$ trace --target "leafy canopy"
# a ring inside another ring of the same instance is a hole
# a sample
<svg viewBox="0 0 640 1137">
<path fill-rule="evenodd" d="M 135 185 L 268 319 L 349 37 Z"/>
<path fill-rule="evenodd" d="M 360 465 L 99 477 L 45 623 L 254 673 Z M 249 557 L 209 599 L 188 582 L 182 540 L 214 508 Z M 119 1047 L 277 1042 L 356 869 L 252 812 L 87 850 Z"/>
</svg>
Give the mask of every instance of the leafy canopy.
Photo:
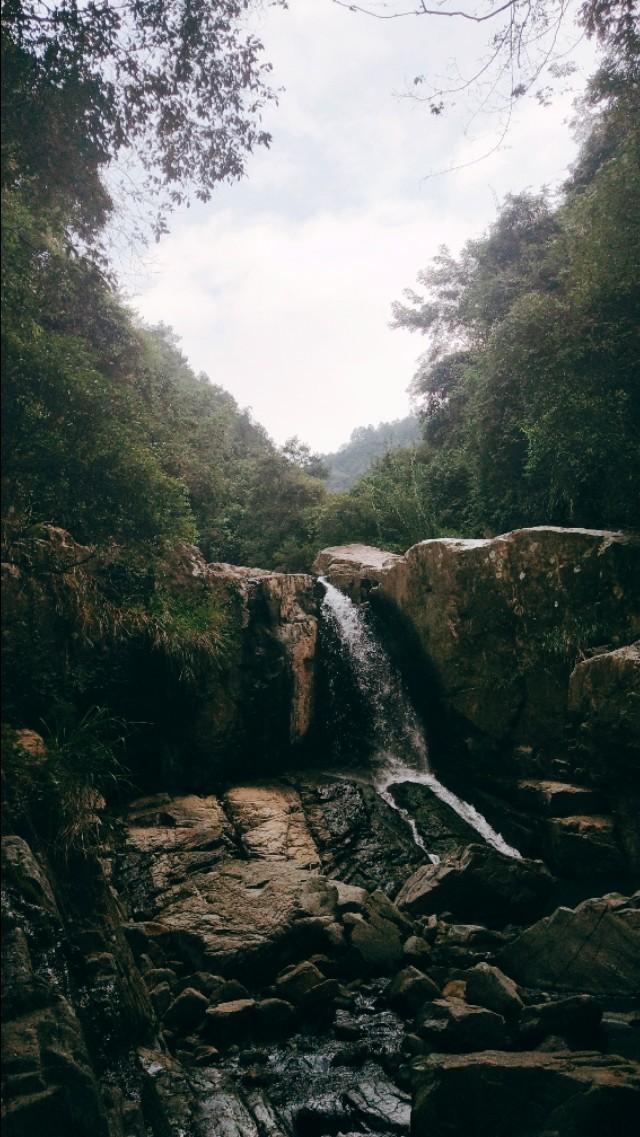
<svg viewBox="0 0 640 1137">
<path fill-rule="evenodd" d="M 254 0 L 90 0 L 84 3 L 73 0 L 2 0 L 3 119 L 3 185 L 19 185 L 41 204 L 55 202 L 68 211 L 67 223 L 85 237 L 99 229 L 112 205 L 99 175 L 102 168 L 125 151 L 132 155 L 131 182 L 140 196 L 154 198 L 156 233 L 166 229 L 166 211 L 188 201 L 190 193 L 207 202 L 217 183 L 241 178 L 247 154 L 271 140 L 259 121 L 262 108 L 275 96 L 266 82 L 270 66 L 261 61 L 262 43 L 246 29 L 244 18 Z"/>
</svg>

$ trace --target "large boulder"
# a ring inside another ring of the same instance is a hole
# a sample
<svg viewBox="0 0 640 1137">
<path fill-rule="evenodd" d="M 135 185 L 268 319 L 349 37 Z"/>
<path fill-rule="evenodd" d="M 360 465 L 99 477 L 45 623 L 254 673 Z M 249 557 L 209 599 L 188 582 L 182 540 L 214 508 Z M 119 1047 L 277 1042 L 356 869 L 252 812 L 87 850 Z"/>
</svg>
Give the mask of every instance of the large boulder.
<svg viewBox="0 0 640 1137">
<path fill-rule="evenodd" d="M 529 922 L 547 907 L 555 881 L 541 862 L 507 856 L 486 845 L 475 844 L 458 848 L 446 856 L 436 865 L 424 865 L 407 880 L 396 897 L 397 906 L 414 915 L 449 912 L 461 920 L 484 922 L 499 926 L 515 922 Z"/>
<path fill-rule="evenodd" d="M 349 545 L 324 548 L 317 556 L 312 570 L 320 576 L 326 576 L 333 585 L 350 596 L 356 603 L 366 600 L 370 590 L 381 582 L 390 568 L 401 562 L 402 558 L 375 547 L 355 543 Z"/>
<path fill-rule="evenodd" d="M 585 901 L 573 909 L 562 907 L 523 932 L 516 940 L 506 946 L 498 957 L 499 964 L 508 974 L 527 987 L 603 995 L 637 996 L 640 991 L 640 912 L 638 901 L 614 895 Z"/>
<path fill-rule="evenodd" d="M 437 1054 L 414 1063 L 414 1099 L 411 1131 L 413 1137 L 449 1137 L 453 1134 L 462 1134 L 466 1137 L 549 1137 L 560 1134 L 564 1137 L 631 1137 L 635 1133 L 640 1107 L 640 1066 L 626 1059 L 592 1053 L 548 1053 L 532 1052 L 512 1053 L 490 1050 L 474 1054 L 460 1055 Z"/>
<path fill-rule="evenodd" d="M 344 914 L 343 919 L 347 936 L 348 950 L 343 966 L 355 974 L 387 974 L 397 970 L 403 960 L 403 946 L 408 933 L 413 929 L 411 923 L 387 897 L 383 892 L 376 890 L 366 900 L 361 911 Z"/>
<path fill-rule="evenodd" d="M 523 1003 L 516 984 L 498 968 L 482 961 L 469 971 L 466 977 L 466 998 L 470 1003 L 485 1007 L 501 1015 L 508 1020 L 518 1019 L 523 1009 Z"/>
<path fill-rule="evenodd" d="M 569 683 L 569 711 L 578 724 L 580 741 L 589 755 L 590 766 L 596 776 L 606 784 L 636 777 L 640 758 L 640 641 L 616 650 L 598 653 L 578 663 L 571 675 Z"/>
<path fill-rule="evenodd" d="M 138 800 L 130 806 L 124 878 L 135 921 L 128 925 L 128 934 L 140 957 L 156 950 L 162 958 L 181 959 L 188 967 L 225 975 L 251 975 L 262 960 L 275 967 L 326 948 L 338 910 L 338 889 L 316 871 L 321 859 L 305 819 L 299 795 L 287 784 L 263 783 L 229 788 L 223 797 L 190 795 L 174 797 L 164 794 Z"/>
<path fill-rule="evenodd" d="M 435 1000 L 426 1004 L 418 1017 L 416 1031 L 431 1050 L 439 1052 L 466 1052 L 492 1048 L 504 1048 L 510 1040 L 504 1017 L 482 1006 L 470 1005 L 462 998 L 450 997 Z"/>
<path fill-rule="evenodd" d="M 386 600 L 409 623 L 430 666 L 430 683 L 435 686 L 450 729 L 460 742 L 479 741 L 506 752 L 509 746 L 524 744 L 539 746 L 556 739 L 567 718 L 567 686 L 575 653 L 603 644 L 624 645 L 640 634 L 640 539 L 619 533 L 537 526 L 482 540 L 438 539 L 419 542 L 400 558 L 373 549 L 350 546 L 323 550 L 315 565 L 331 582 L 358 599 Z"/>
</svg>

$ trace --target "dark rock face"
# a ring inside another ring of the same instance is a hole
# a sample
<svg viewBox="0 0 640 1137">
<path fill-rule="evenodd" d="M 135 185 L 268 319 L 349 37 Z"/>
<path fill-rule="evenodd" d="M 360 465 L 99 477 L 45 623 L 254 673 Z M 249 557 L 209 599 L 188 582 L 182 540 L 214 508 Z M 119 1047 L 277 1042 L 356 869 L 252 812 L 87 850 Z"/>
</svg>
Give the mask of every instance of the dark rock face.
<svg viewBox="0 0 640 1137">
<path fill-rule="evenodd" d="M 425 854 L 416 846 L 411 833 L 395 811 L 381 799 L 372 786 L 347 779 L 321 777 L 296 779 L 308 824 L 318 849 L 323 869 L 328 875 L 367 889 L 379 887 L 393 895 L 409 873 L 426 859 Z"/>
<path fill-rule="evenodd" d="M 599 653 L 579 663 L 572 672 L 569 683 L 569 710 L 579 724 L 581 740 L 599 767 L 598 773 L 604 778 L 617 780 L 625 774 L 633 775 L 637 770 L 637 763 L 640 758 L 640 641 L 613 651 Z"/>
<path fill-rule="evenodd" d="M 627 870 L 627 863 L 618 833 L 618 824 L 611 815 L 599 815 L 570 816 L 549 819 L 542 836 L 542 847 L 545 858 L 559 876 L 572 878 L 606 876 L 613 877 L 617 874 L 624 875 Z"/>
<path fill-rule="evenodd" d="M 435 1000 L 424 1008 L 417 1021 L 417 1032 L 427 1044 L 428 1049 L 440 1052 L 467 1052 L 492 1048 L 506 1048 L 509 1042 L 509 1034 L 503 1017 L 483 1007 L 471 1005 L 462 999 L 453 997 Z"/>
<path fill-rule="evenodd" d="M 508 857 L 485 845 L 472 845 L 459 848 L 447 856 L 437 865 L 425 865 L 407 880 L 397 897 L 399 907 L 415 915 L 449 911 L 461 919 L 484 920 L 497 926 L 528 920 L 547 906 L 553 890 L 553 879 L 544 865 L 540 862 Z"/>
<path fill-rule="evenodd" d="M 333 584 L 361 600 L 363 588 L 372 599 L 383 596 L 399 610 L 415 630 L 431 667 L 452 730 L 461 738 L 467 733 L 495 744 L 535 745 L 554 740 L 567 719 L 566 698 L 572 644 L 584 649 L 606 642 L 629 643 L 640 631 L 640 541 L 618 533 L 546 527 L 519 530 L 488 540 L 439 539 L 420 542 L 399 559 L 374 549 L 352 546 L 323 550 L 315 565 Z M 585 617 L 585 612 L 597 610 L 598 619 Z"/>
<path fill-rule="evenodd" d="M 117 927 L 112 927 L 112 952 L 90 950 L 107 944 L 100 934 L 88 938 L 87 962 L 94 965 L 90 992 L 83 989 L 69 967 L 69 930 L 55 895 L 55 887 L 45 865 L 21 837 L 10 836 L 3 839 L 3 924 L 4 928 L 3 975 L 3 1126 L 12 1137 L 29 1137 L 33 1133 L 76 1134 L 80 1137 L 111 1137 L 110 1103 L 105 1101 L 96 1066 L 96 1052 L 84 1012 L 90 1010 L 96 1027 L 103 1030 L 102 1046 L 117 1045 L 127 1031 L 130 1046 L 135 1046 L 149 1031 L 153 1013 L 135 964 Z"/>
<path fill-rule="evenodd" d="M 640 1072 L 637 1065 L 615 1057 L 604 1060 L 598 1053 L 546 1053 L 528 1052 L 513 1054 L 490 1051 L 471 1055 L 455 1056 L 436 1055 L 417 1062 L 414 1067 L 415 1099 L 412 1120 L 412 1137 L 443 1137 L 458 1133 L 470 1137 L 541 1137 L 553 1133 L 568 1137 L 633 1137 L 640 1104 Z"/>
<path fill-rule="evenodd" d="M 23 659 L 26 630 L 50 659 L 71 659 L 74 666 L 90 671 L 101 661 L 95 690 L 86 695 L 132 721 L 143 723 L 151 770 L 141 756 L 136 776 L 147 777 L 150 789 L 185 787 L 204 789 L 241 759 L 244 770 L 278 768 L 309 741 L 315 711 L 318 608 L 313 577 L 302 574 L 282 574 L 205 562 L 198 548 L 183 543 L 155 563 L 149 596 L 186 621 L 216 627 L 226 647 L 222 652 L 202 646 L 198 656 L 197 677 L 175 663 L 169 639 L 148 625 L 146 633 L 114 596 L 113 583 L 126 568 L 126 550 L 100 554 L 75 542 L 68 532 L 52 526 L 39 526 L 35 538 L 14 542 L 11 565 L 3 565 L 3 625 L 12 675 L 29 675 L 29 663 Z M 33 713 L 36 719 L 48 717 L 46 702 Z M 181 754 L 181 768 L 175 771 L 175 753 Z M 166 757 L 166 776 L 158 756 Z"/>
<path fill-rule="evenodd" d="M 403 782 L 389 787 L 392 796 L 415 820 L 417 830 L 430 851 L 442 857 L 462 845 L 477 841 L 477 831 L 438 799 L 426 786 L 411 782 Z"/>
<path fill-rule="evenodd" d="M 590 995 L 578 995 L 539 1005 L 528 1006 L 521 1017 L 519 1025 L 519 1040 L 528 1047 L 539 1043 L 549 1036 L 562 1038 L 568 1045 L 583 1046 L 588 1042 L 592 1045 L 597 1037 L 598 1029 L 602 1019 L 602 1006 Z"/>
<path fill-rule="evenodd" d="M 499 962 L 508 974 L 527 986 L 563 991 L 580 991 L 596 995 L 616 995 L 637 996 L 640 992 L 640 911 L 637 900 L 614 896 L 584 901 L 576 909 L 559 908 L 550 916 L 533 925 L 500 953 Z"/>
<path fill-rule="evenodd" d="M 3 1033 L 3 1063 L 6 1079 L 7 1109 L 3 1116 L 4 1131 L 12 1137 L 26 1137 L 37 1132 L 60 1133 L 66 1130 L 81 1137 L 106 1137 L 108 1129 L 98 1083 L 91 1065 L 80 1025 L 74 1011 L 65 998 L 51 992 L 48 996 L 49 1005 L 29 1011 L 6 1024 Z"/>
</svg>

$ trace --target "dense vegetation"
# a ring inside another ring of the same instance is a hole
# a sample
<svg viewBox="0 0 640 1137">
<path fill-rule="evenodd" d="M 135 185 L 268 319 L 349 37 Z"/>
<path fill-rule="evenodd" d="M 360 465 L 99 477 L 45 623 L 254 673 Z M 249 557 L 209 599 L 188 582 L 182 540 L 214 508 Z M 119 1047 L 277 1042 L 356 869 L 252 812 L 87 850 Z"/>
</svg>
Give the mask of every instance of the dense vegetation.
<svg viewBox="0 0 640 1137">
<path fill-rule="evenodd" d="M 426 335 L 430 341 L 412 385 L 423 428 L 423 444 L 388 454 L 325 513 L 322 536 L 328 540 L 363 540 L 402 550 L 419 539 L 449 533 L 473 536 L 541 523 L 630 529 L 640 526 L 640 297 L 637 274 L 640 261 L 640 108 L 638 39 L 629 37 L 624 51 L 606 61 L 591 83 L 578 125 L 584 139 L 578 159 L 558 201 L 543 192 L 509 196 L 487 235 L 467 243 L 458 258 L 445 249 L 419 278 L 421 292 L 409 291 L 394 308 L 394 325 Z"/>
<path fill-rule="evenodd" d="M 333 453 L 322 455 L 328 474 L 326 481 L 329 490 L 344 490 L 350 488 L 359 477 L 368 472 L 376 460 L 392 450 L 408 446 L 419 440 L 421 433 L 417 417 L 411 414 L 401 419 L 380 423 L 376 426 L 371 425 L 359 427 L 352 431 L 349 440 Z"/>
<path fill-rule="evenodd" d="M 321 484 L 306 473 L 309 456 L 294 447 L 282 453 L 226 392 L 190 370 L 168 328 L 139 328 L 118 297 L 101 251 L 102 233 L 114 209 L 103 177 L 108 164 L 123 150 L 132 155 L 146 189 L 155 193 L 151 222 L 162 229 L 165 210 L 194 194 L 205 201 L 217 182 L 240 177 L 247 152 L 270 139 L 259 127 L 259 109 L 270 96 L 257 40 L 244 31 L 241 18 L 249 0 L 220 0 L 214 5 L 169 3 L 78 6 L 67 1 L 51 8 L 30 0 L 10 1 L 2 7 L 3 104 L 2 181 L 3 333 L 2 344 L 4 465 L 2 511 L 5 539 L 12 539 L 44 521 L 64 526 L 80 541 L 89 544 L 144 543 L 151 558 L 163 542 L 197 541 L 210 559 L 297 568 L 307 563 L 312 546 L 308 512 L 323 494 Z"/>
</svg>

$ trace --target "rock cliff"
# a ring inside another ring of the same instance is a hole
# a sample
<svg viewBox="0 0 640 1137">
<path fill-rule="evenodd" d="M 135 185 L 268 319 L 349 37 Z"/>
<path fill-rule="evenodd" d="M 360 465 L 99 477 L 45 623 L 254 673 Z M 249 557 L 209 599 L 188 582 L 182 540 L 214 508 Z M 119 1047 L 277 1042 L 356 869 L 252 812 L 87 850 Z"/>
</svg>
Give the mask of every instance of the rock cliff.
<svg viewBox="0 0 640 1137">
<path fill-rule="evenodd" d="M 538 747 L 555 743 L 567 720 L 567 686 L 576 658 L 599 649 L 627 645 L 640 635 L 640 539 L 618 533 L 543 527 L 519 530 L 487 540 L 438 539 L 421 542 L 400 557 L 360 545 L 323 549 L 313 567 L 356 600 L 389 601 L 415 630 L 448 720 L 458 736 L 498 747 Z"/>
<path fill-rule="evenodd" d="M 314 718 L 316 645 L 318 608 L 313 578 L 205 562 L 199 549 L 185 544 L 141 563 L 131 550 L 115 547 L 105 552 L 79 545 L 63 530 L 44 525 L 28 537 L 14 542 L 3 566 L 3 637 L 12 717 L 15 723 L 50 721 L 56 716 L 55 698 L 67 700 L 73 688 L 79 692 L 80 713 L 87 704 L 106 705 L 130 721 L 140 723 L 138 749 L 154 789 L 162 788 L 163 779 L 202 788 L 239 760 L 246 769 L 279 765 L 308 739 Z"/>
<path fill-rule="evenodd" d="M 555 870 L 570 876 L 636 871 L 640 866 L 640 800 L 637 777 L 640 742 L 640 625 L 640 538 L 619 533 L 539 526 L 484 540 L 439 539 L 420 542 L 401 557 L 360 545 L 324 549 L 318 556 L 314 568 L 355 600 L 369 605 L 389 640 L 400 644 L 414 696 L 427 713 L 432 736 L 432 758 L 456 784 L 475 787 L 476 799 L 485 813 L 518 847 L 547 858 Z"/>
</svg>

